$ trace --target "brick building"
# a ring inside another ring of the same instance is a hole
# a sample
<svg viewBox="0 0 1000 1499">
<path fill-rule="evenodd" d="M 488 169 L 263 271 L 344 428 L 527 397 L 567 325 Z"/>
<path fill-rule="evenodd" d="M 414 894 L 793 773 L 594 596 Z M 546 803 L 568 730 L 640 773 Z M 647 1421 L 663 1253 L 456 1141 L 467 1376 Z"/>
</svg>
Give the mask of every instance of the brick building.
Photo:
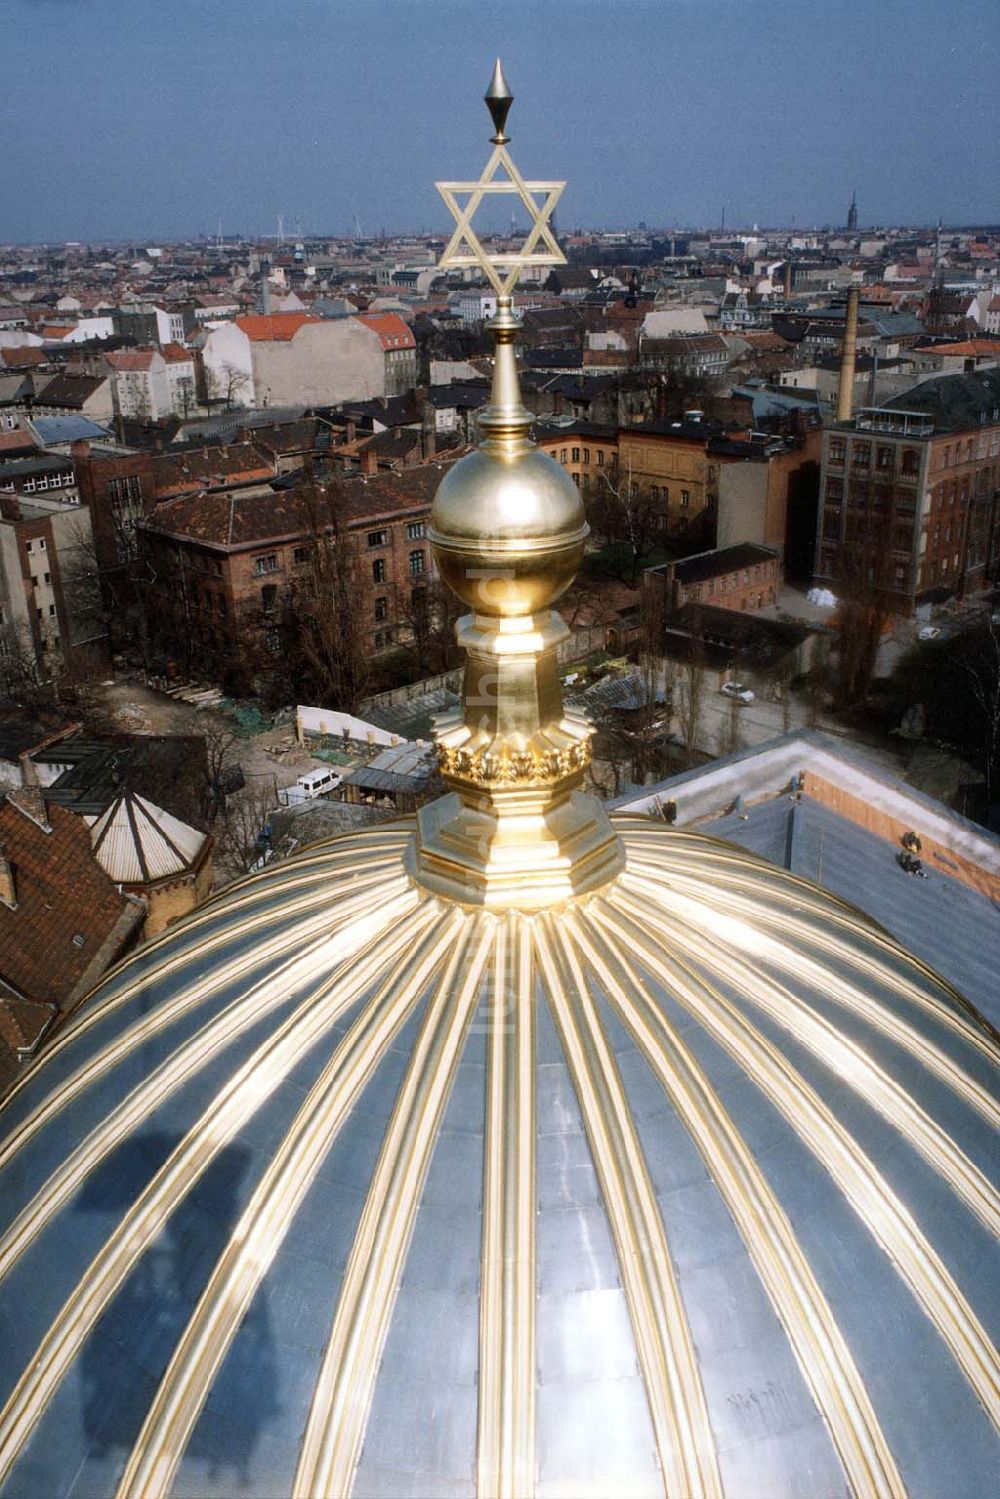
<svg viewBox="0 0 1000 1499">
<path fill-rule="evenodd" d="M 720 426 L 693 414 L 681 421 L 672 423 L 656 421 L 620 430 L 618 444 L 620 480 L 636 486 L 662 511 L 662 530 L 675 535 L 683 535 L 698 522 L 712 528 L 714 538 L 714 519 L 717 509 L 720 459 L 708 451 L 711 439 L 726 436 Z"/>
<path fill-rule="evenodd" d="M 435 575 L 425 525 L 445 465 L 433 463 L 401 471 L 327 479 L 312 489 L 305 484 L 280 490 L 262 486 L 177 497 L 158 506 L 142 524 L 162 599 L 163 643 L 197 662 L 198 669 L 218 680 L 277 656 L 282 648 L 281 623 L 294 608 L 296 589 L 304 586 L 318 534 L 346 547 L 352 588 L 367 648 L 376 655 L 409 638 L 414 615 Z"/>
<path fill-rule="evenodd" d="M 564 466 L 574 482 L 584 495 L 597 492 L 606 476 L 614 480 L 618 464 L 618 433 L 615 427 L 579 421 L 568 422 L 540 422 L 535 425 L 534 439 L 539 446 Z"/>
<path fill-rule="evenodd" d="M 669 612 L 681 609 L 687 604 L 707 604 L 722 609 L 748 612 L 775 604 L 781 579 L 781 561 L 776 549 L 749 543 L 741 543 L 730 547 L 712 550 L 646 570 L 649 587 L 658 580 L 663 590 L 665 607 Z"/>
<path fill-rule="evenodd" d="M 846 583 L 869 588 L 890 611 L 907 614 L 916 607 L 984 587 L 996 579 L 1000 556 L 1000 368 L 930 378 L 877 409 L 861 410 L 849 422 L 833 424 L 823 434 L 815 576 L 835 591 Z"/>
</svg>

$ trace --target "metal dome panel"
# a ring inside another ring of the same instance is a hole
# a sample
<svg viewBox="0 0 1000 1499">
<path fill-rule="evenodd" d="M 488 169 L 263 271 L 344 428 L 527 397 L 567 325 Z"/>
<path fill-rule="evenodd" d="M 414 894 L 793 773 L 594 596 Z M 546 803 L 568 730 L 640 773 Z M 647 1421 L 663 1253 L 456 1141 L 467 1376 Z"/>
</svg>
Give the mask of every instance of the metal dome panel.
<svg viewBox="0 0 1000 1499">
<path fill-rule="evenodd" d="M 402 869 L 411 823 L 340 838 L 235 886 L 119 967 L 8 1100 L 0 1149 L 1 1494 L 14 1495 L 527 1495 L 687 1494 L 730 1499 L 907 1494 L 949 1499 L 987 1493 L 996 1462 L 996 1327 L 995 1042 L 963 1000 L 852 907 L 716 838 L 618 818 L 628 866 L 604 891 L 551 912 L 501 914 L 453 905 L 413 885 Z"/>
</svg>

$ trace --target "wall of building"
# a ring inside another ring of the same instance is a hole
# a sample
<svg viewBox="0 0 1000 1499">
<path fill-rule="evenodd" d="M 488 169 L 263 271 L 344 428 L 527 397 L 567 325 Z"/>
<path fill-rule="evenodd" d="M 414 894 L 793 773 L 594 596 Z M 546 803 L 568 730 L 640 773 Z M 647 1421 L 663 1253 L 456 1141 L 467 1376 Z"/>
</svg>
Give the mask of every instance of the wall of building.
<svg viewBox="0 0 1000 1499">
<path fill-rule="evenodd" d="M 385 395 L 385 360 L 379 336 L 352 318 L 303 323 L 291 340 L 254 342 L 251 346 L 253 384 L 257 403 L 272 405 L 330 405 L 345 401 L 374 398 Z"/>
<path fill-rule="evenodd" d="M 717 545 L 722 548 L 745 542 L 778 546 L 783 544 L 783 533 L 780 542 L 772 535 L 775 529 L 768 505 L 769 492 L 767 464 L 747 460 L 723 465 L 720 473 L 717 530 Z"/>
<path fill-rule="evenodd" d="M 871 578 L 894 611 L 908 614 L 924 595 L 942 589 L 960 594 L 986 585 L 997 563 L 1000 474 L 1000 425 L 994 424 L 968 432 L 920 437 L 851 428 L 837 428 L 824 435 L 816 573 L 836 586 L 840 567 L 839 551 L 864 525 L 870 529 Z"/>
<path fill-rule="evenodd" d="M 257 399 L 254 384 L 254 366 L 251 341 L 235 323 L 227 322 L 208 329 L 202 351 L 206 398 L 215 403 L 226 403 L 231 406 L 255 406 Z"/>
<path fill-rule="evenodd" d="M 584 431 L 535 433 L 538 446 L 562 464 L 583 494 L 597 494 L 606 480 L 616 482 L 618 451 L 617 439 L 613 437 L 593 436 Z"/>
<path fill-rule="evenodd" d="M 180 919 L 205 901 L 211 893 L 213 870 L 212 858 L 210 848 L 200 866 L 193 874 L 150 887 L 140 886 L 129 887 L 130 893 L 142 896 L 147 903 L 147 913 L 142 930 L 143 941 L 153 937 Z"/>
<path fill-rule="evenodd" d="M 622 431 L 618 440 L 620 480 L 637 484 L 644 493 L 651 493 L 663 510 L 668 531 L 678 533 L 688 530 L 705 512 L 716 505 L 718 497 L 718 464 L 707 455 L 705 442 L 688 442 L 657 434 L 640 435 Z"/>
</svg>

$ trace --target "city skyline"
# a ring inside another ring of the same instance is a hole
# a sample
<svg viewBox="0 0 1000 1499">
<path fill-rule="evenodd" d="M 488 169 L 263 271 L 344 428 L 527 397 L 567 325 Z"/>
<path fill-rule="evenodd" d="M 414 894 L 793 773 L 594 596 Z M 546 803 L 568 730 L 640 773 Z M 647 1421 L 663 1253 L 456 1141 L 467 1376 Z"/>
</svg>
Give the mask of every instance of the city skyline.
<svg viewBox="0 0 1000 1499">
<path fill-rule="evenodd" d="M 529 170 L 544 174 L 558 165 L 568 180 L 559 227 L 637 225 L 709 228 L 758 224 L 809 229 L 843 223 L 856 189 L 860 224 L 987 223 L 1000 218 L 995 189 L 1000 170 L 996 141 L 976 128 L 987 116 L 1000 32 L 994 7 L 969 0 L 947 10 L 939 4 L 834 5 L 630 2 L 613 8 L 584 0 L 470 7 L 453 0 L 416 7 L 376 2 L 348 34 L 352 12 L 336 0 L 295 0 L 277 12 L 255 0 L 197 8 L 189 0 L 125 6 L 121 0 L 14 0 L 21 64 L 8 86 L 6 242 L 185 239 L 207 234 L 273 235 L 281 213 L 287 235 L 316 231 L 332 235 L 439 232 L 446 228 L 431 183 L 435 176 L 477 173 L 489 126 L 477 96 L 499 50 L 516 98 L 510 129 Z M 59 109 L 37 109 L 38 78 Z M 428 119 L 427 95 L 439 105 L 417 137 L 410 122 Z"/>
</svg>

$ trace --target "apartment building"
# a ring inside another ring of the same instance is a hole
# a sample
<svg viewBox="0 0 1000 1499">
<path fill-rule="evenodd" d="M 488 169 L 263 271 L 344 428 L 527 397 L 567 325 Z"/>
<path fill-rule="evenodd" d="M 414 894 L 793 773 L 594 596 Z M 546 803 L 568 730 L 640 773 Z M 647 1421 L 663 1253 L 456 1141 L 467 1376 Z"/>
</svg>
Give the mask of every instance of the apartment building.
<svg viewBox="0 0 1000 1499">
<path fill-rule="evenodd" d="M 860 410 L 849 422 L 831 424 L 823 433 L 815 577 L 835 590 L 842 583 L 869 585 L 887 609 L 908 615 L 916 607 L 973 591 L 995 581 L 1000 563 L 1000 368 L 952 374 L 925 381 L 880 407 Z"/>
<path fill-rule="evenodd" d="M 368 650 L 377 655 L 406 640 L 425 591 L 436 576 L 426 530 L 431 504 L 446 465 L 433 463 L 406 470 L 328 479 L 279 491 L 259 484 L 242 489 L 186 495 L 160 504 L 141 524 L 162 595 L 164 639 L 182 643 L 204 673 L 221 681 L 240 667 L 278 658 L 283 647 L 282 624 L 294 610 L 295 593 L 308 577 L 312 551 L 322 537 L 346 548 L 352 594 Z"/>
</svg>

